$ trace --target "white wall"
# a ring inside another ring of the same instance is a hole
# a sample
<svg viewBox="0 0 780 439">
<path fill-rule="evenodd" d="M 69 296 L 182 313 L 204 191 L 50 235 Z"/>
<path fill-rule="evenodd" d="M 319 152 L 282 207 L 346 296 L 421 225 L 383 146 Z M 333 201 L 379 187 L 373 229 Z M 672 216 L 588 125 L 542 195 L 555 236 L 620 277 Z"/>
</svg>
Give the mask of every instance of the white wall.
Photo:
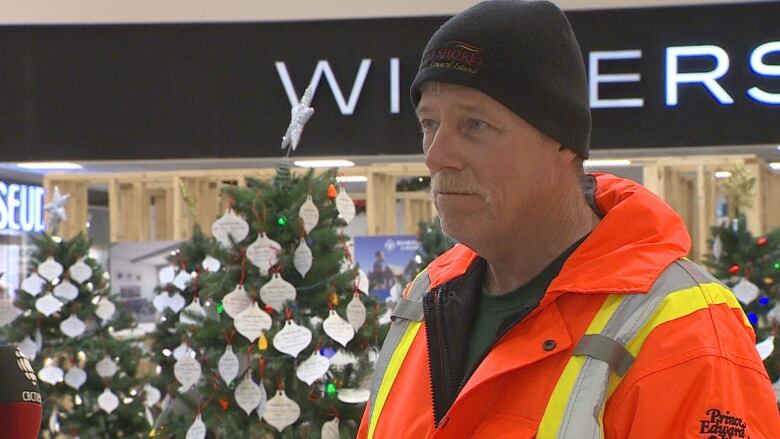
<svg viewBox="0 0 780 439">
<path fill-rule="evenodd" d="M 399 0 L 393 1 L 349 0 L 295 0 L 287 2 L 264 0 L 35 0 L 0 0 L 0 24 L 91 23 L 215 22 L 296 20 L 372 17 L 447 15 L 456 13 L 477 2 L 473 0 Z M 742 3 L 748 0 L 554 0 L 562 9 L 591 9 L 717 3 Z"/>
</svg>

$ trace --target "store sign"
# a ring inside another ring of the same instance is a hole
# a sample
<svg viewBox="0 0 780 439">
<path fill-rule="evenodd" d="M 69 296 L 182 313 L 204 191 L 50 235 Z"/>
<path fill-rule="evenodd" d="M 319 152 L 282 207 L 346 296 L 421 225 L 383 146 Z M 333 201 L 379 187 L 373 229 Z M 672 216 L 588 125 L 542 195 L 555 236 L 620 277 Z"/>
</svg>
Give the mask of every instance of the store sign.
<svg viewBox="0 0 780 439">
<path fill-rule="evenodd" d="M 408 93 L 427 39 L 448 17 L 405 17 L 399 18 L 294 22 L 0 27 L 0 50 L 5 64 L 0 73 L 0 147 L 4 161 L 49 160 L 276 157 L 290 116 L 289 110 L 309 84 L 314 88 L 314 114 L 295 153 L 301 156 L 337 155 L 420 154 L 420 133 Z M 747 3 L 608 10 L 572 11 L 567 14 L 578 38 L 588 73 L 589 93 L 593 114 L 592 149 L 780 143 L 780 2 Z"/>
<path fill-rule="evenodd" d="M 0 231 L 29 232 L 39 232 L 45 230 L 44 219 L 44 189 L 40 186 L 36 186 L 8 183 L 0 181 Z"/>
</svg>

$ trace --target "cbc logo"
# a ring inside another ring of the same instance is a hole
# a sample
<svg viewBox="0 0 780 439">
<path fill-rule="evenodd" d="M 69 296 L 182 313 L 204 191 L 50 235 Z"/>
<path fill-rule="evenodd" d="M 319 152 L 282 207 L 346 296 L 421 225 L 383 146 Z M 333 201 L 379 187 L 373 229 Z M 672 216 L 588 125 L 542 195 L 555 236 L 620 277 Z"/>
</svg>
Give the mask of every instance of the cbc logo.
<svg viewBox="0 0 780 439">
<path fill-rule="evenodd" d="M 37 386 L 37 378 L 31 365 L 27 358 L 17 349 L 15 353 L 16 357 L 16 361 L 19 368 L 24 374 L 26 377 L 32 384 Z M 40 398 L 40 396 L 37 397 Z"/>
</svg>

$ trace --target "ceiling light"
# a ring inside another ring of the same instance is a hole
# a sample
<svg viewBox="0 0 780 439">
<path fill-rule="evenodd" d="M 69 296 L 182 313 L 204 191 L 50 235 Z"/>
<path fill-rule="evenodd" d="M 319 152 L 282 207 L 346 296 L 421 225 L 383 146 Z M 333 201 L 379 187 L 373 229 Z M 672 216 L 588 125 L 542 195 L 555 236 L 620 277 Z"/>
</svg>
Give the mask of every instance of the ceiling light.
<svg viewBox="0 0 780 439">
<path fill-rule="evenodd" d="M 780 170 L 780 162 L 773 162 L 769 163 L 769 168 L 776 171 Z"/>
<path fill-rule="evenodd" d="M 80 164 L 69 162 L 25 162 L 21 163 L 17 163 L 17 167 L 25 169 L 38 170 L 72 170 L 81 169 L 84 167 Z"/>
<path fill-rule="evenodd" d="M 728 171 L 716 171 L 714 174 L 715 178 L 718 179 L 724 179 L 728 178 L 732 176 L 732 172 Z"/>
<path fill-rule="evenodd" d="M 584 160 L 584 167 L 622 167 L 629 166 L 633 163 L 629 160 L 625 159 L 606 159 L 602 160 Z"/>
<path fill-rule="evenodd" d="M 346 167 L 351 167 L 355 165 L 354 162 L 348 160 L 332 159 L 326 160 L 300 160 L 294 161 L 294 165 L 301 167 L 310 168 L 323 168 Z"/>
<path fill-rule="evenodd" d="M 360 183 L 367 182 L 368 180 L 367 176 L 339 176 L 338 178 L 337 176 L 337 181 L 341 183 Z"/>
</svg>

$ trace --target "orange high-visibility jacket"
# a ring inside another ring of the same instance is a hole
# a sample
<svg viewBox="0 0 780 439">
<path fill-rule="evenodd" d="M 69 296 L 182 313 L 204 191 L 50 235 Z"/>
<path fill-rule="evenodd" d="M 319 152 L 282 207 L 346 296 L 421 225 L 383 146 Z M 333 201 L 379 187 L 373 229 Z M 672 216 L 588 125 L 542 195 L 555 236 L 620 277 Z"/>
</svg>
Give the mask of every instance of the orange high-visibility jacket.
<svg viewBox="0 0 780 439">
<path fill-rule="evenodd" d="M 465 382 L 463 360 L 473 310 L 481 276 L 470 275 L 482 260 L 471 250 L 460 244 L 431 263 L 426 272 L 431 284 L 427 289 L 424 319 L 406 329 L 399 345 L 388 355 L 389 365 L 381 375 L 381 392 L 373 392 L 356 437 L 377 439 L 396 438 L 481 438 L 586 437 L 570 431 L 568 436 L 557 435 L 558 426 L 549 427 L 553 412 L 565 410 L 566 400 L 574 387 L 565 383 L 575 350 L 586 331 L 589 335 L 600 315 L 613 301 L 636 295 L 650 295 L 663 273 L 682 262 L 690 249 L 690 238 L 682 220 L 671 208 L 639 184 L 610 175 L 595 175 L 595 205 L 604 215 L 600 224 L 568 259 L 536 308 L 510 325 Z M 612 372 L 609 392 L 598 418 L 605 438 L 659 439 L 680 438 L 780 438 L 780 418 L 772 386 L 755 348 L 755 336 L 735 297 L 714 279 L 687 267 L 694 284 L 673 287 L 645 326 L 639 329 L 638 345 L 625 348 L 637 357 L 620 382 Z"/>
</svg>

